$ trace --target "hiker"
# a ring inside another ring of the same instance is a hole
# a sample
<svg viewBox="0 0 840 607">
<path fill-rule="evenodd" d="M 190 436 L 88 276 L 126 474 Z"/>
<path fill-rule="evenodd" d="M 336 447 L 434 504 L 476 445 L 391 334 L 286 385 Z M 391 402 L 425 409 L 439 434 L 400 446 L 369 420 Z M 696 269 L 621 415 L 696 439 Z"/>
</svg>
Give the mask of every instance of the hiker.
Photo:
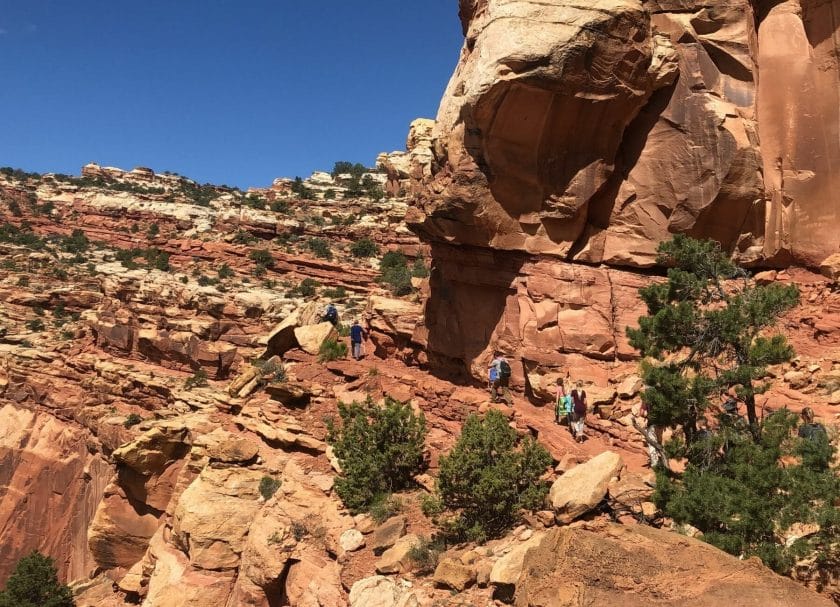
<svg viewBox="0 0 840 607">
<path fill-rule="evenodd" d="M 508 405 L 512 405 L 512 399 L 509 389 L 509 381 L 511 374 L 511 368 L 509 363 L 505 357 L 498 351 L 488 369 L 495 367 L 496 372 L 496 376 L 491 385 L 491 401 L 495 403 L 499 401 L 499 393 L 501 392 L 503 398 Z"/>
<path fill-rule="evenodd" d="M 365 331 L 359 323 L 359 319 L 355 319 L 350 329 L 351 355 L 356 360 L 360 360 L 362 356 L 363 341 L 365 336 Z"/>
<path fill-rule="evenodd" d="M 555 410 L 555 424 L 562 425 L 564 418 L 568 423 L 571 410 L 571 397 L 567 395 L 565 389 L 563 377 L 558 377 L 555 388 L 556 393 Z"/>
<path fill-rule="evenodd" d="M 583 389 L 581 380 L 575 383 L 576 388 L 572 390 L 570 395 L 572 400 L 571 423 L 571 431 L 573 436 L 577 442 L 584 442 L 585 438 L 584 434 L 585 418 L 587 411 L 587 398 L 586 393 Z"/>
<path fill-rule="evenodd" d="M 498 370 L 496 366 L 491 364 L 491 365 L 488 369 L 488 389 L 492 392 L 494 384 L 498 378 Z"/>
<path fill-rule="evenodd" d="M 823 440 L 827 440 L 828 436 L 824 425 L 814 421 L 814 412 L 810 407 L 806 407 L 802 410 L 800 415 L 803 422 L 798 429 L 798 437 L 815 442 Z"/>
<path fill-rule="evenodd" d="M 338 312 L 336 307 L 333 303 L 329 303 L 326 308 L 324 313 L 322 317 L 322 321 L 327 321 L 331 323 L 337 327 L 339 320 Z"/>
</svg>

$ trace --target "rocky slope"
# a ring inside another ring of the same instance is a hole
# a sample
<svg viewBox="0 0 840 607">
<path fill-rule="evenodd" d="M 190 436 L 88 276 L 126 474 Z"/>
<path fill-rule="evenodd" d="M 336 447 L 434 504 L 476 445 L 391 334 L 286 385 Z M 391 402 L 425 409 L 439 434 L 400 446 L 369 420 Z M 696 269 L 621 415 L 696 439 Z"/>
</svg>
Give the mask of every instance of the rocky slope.
<svg viewBox="0 0 840 607">
<path fill-rule="evenodd" d="M 418 510 L 419 490 L 402 496 L 402 513 L 380 527 L 368 517 L 351 517 L 332 493 L 333 470 L 325 439 L 324 417 L 335 413 L 337 402 L 394 396 L 425 411 L 430 429 L 427 446 L 433 475 L 439 455 L 451 446 L 466 415 L 490 407 L 484 390 L 439 378 L 448 367 L 437 364 L 441 334 L 434 321 L 436 285 L 482 278 L 469 267 L 478 250 L 433 245 L 437 265 L 430 284 L 415 278 L 416 293 L 397 299 L 376 282 L 376 263 L 350 257 L 348 244 L 365 237 L 410 256 L 429 254 L 403 224 L 406 203 L 400 199 L 302 200 L 287 192 L 204 189 L 209 200 L 197 204 L 183 178 L 110 171 L 91 180 L 5 173 L 0 181 L 3 261 L 0 271 L 0 417 L 0 458 L 4 463 L 0 480 L 0 578 L 24 554 L 35 547 L 57 558 L 62 578 L 75 581 L 78 605 L 272 605 L 475 604 L 513 600 L 528 548 L 538 547 L 556 521 L 569 522 L 606 502 L 610 518 L 628 523 L 661 521 L 652 502 L 640 439 L 627 424 L 640 384 L 620 329 L 638 313 L 634 290 L 645 278 L 628 272 L 571 265 L 552 268 L 523 258 L 484 286 L 489 291 L 509 283 L 521 285 L 521 298 L 502 303 L 529 314 L 522 301 L 542 292 L 552 298 L 530 312 L 545 317 L 576 305 L 581 313 L 557 328 L 568 351 L 556 364 L 584 378 L 598 408 L 589 421 L 594 437 L 584 445 L 574 444 L 545 405 L 553 374 L 541 366 L 516 369 L 518 382 L 529 387 L 512 408 L 500 407 L 518 430 L 538 436 L 559 463 L 555 476 L 576 467 L 574 487 L 553 490 L 554 511 L 541 512 L 510 536 L 478 550 L 458 546 L 445 553 L 433 575 L 422 573 L 406 554 L 432 528 Z M 804 354 L 794 367 L 779 369 L 774 403 L 814 404 L 824 418 L 840 395 L 840 361 L 825 355 L 836 350 L 834 324 L 838 303 L 825 278 L 793 271 L 763 276 L 765 280 L 795 280 L 806 288 L 809 301 L 787 325 Z M 343 317 L 362 316 L 370 332 L 366 361 L 317 362 L 319 343 L 336 334 L 317 317 L 327 300 L 337 301 Z M 535 359 L 553 350 L 556 336 L 526 323 L 507 345 Z M 462 323 L 482 312 L 464 298 L 454 306 Z M 309 244 L 314 237 L 325 240 L 333 259 L 319 258 Z M 459 275 L 441 274 L 447 256 L 461 255 Z M 447 359 L 471 360 L 472 351 L 451 349 Z M 584 462 L 608 449 L 617 452 L 603 467 L 603 456 Z M 260 491 L 265 482 L 280 486 L 274 495 Z M 822 583 L 805 567 L 802 581 Z M 452 343 L 464 336 L 450 323 Z"/>
<path fill-rule="evenodd" d="M 717 238 L 742 262 L 770 268 L 755 279 L 797 283 L 803 303 L 780 323 L 800 357 L 773 370 L 763 408 L 812 406 L 823 423 L 835 425 L 840 396 L 840 261 L 825 263 L 825 277 L 810 271 L 837 248 L 830 164 L 837 156 L 835 1 L 599 0 L 590 3 L 460 0 L 466 42 L 437 119 L 413 122 L 406 151 L 380 155 L 366 197 L 344 177 L 324 173 L 248 191 L 198 184 L 182 176 L 87 165 L 79 177 L 0 172 L 0 580 L 33 547 L 56 557 L 62 579 L 74 582 L 78 606 L 146 605 L 361 606 L 691 604 L 706 601 L 769 605 L 828 604 L 839 596 L 837 575 L 801 562 L 795 583 L 678 534 L 640 525 L 671 528 L 655 507 L 642 443 L 629 421 L 642 384 L 623 330 L 642 313 L 636 289 L 661 275 L 652 261 L 656 243 L 675 231 Z M 550 503 L 507 536 L 487 544 L 450 547 L 430 571 L 408 554 L 434 527 L 419 511 L 419 497 L 432 486 L 439 455 L 451 447 L 467 414 L 491 408 L 481 383 L 495 348 L 514 359 L 514 405 L 497 407 L 518 431 L 538 437 L 555 458 Z M 384 523 L 346 512 L 332 490 L 336 462 L 327 446 L 325 421 L 339 403 L 387 395 L 412 403 L 427 416 L 429 470 Z M 350 256 L 350 246 L 363 238 L 431 264 L 430 278 L 414 277 L 412 294 L 395 298 L 378 280 L 378 262 Z M 583 381 L 595 407 L 587 421 L 592 438 L 580 445 L 552 421 L 550 385 L 566 374 Z M 344 322 L 358 315 L 369 330 L 365 361 L 318 362 L 320 344 L 342 338 L 318 317 L 326 301 L 337 301 Z M 584 561 L 573 567 L 570 546 L 580 547 Z M 672 576 L 663 563 L 680 565 Z"/>
</svg>

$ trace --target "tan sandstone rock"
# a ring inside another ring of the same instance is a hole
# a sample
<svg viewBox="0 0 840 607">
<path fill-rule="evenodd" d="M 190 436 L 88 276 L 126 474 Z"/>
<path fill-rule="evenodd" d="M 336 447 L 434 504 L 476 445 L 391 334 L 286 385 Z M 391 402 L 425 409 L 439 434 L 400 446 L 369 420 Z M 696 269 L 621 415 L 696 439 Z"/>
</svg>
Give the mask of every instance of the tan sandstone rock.
<svg viewBox="0 0 840 607">
<path fill-rule="evenodd" d="M 549 499 L 554 509 L 558 522 L 567 523 L 584 514 L 597 505 L 605 497 L 611 479 L 617 475 L 623 466 L 622 458 L 616 453 L 607 451 L 584 463 L 573 468 L 554 481 L 549 493 Z"/>
</svg>

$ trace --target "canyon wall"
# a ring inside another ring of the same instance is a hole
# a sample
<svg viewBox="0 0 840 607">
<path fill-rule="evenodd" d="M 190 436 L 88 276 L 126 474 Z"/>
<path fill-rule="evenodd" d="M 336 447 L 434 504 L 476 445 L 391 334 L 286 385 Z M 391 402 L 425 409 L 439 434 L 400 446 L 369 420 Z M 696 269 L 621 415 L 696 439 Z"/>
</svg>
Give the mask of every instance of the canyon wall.
<svg viewBox="0 0 840 607">
<path fill-rule="evenodd" d="M 754 267 L 816 266 L 840 248 L 840 205 L 833 166 L 840 163 L 838 33 L 840 1 L 658 0 L 596 0 L 585 5 L 564 0 L 536 3 L 511 0 L 461 0 L 460 11 L 465 38 L 459 61 L 444 95 L 432 134 L 433 165 L 418 185 L 408 220 L 423 240 L 436 244 L 427 319 L 430 355 L 460 359 L 475 377 L 497 347 L 517 355 L 523 377 L 533 365 L 564 366 L 568 357 L 582 355 L 594 361 L 631 355 L 623 344 L 623 328 L 643 311 L 630 295 L 655 264 L 657 244 L 676 232 L 716 240 L 741 263 Z M 480 314 L 466 314 L 460 326 L 457 309 L 443 302 L 487 301 Z M 604 317 L 622 320 L 608 331 Z"/>
</svg>

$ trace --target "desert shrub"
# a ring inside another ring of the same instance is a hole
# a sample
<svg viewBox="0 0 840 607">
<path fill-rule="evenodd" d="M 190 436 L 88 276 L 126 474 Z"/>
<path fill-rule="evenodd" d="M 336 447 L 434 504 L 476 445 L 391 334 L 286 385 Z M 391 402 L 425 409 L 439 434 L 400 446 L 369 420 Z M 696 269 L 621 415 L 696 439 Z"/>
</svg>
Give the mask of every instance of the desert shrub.
<svg viewBox="0 0 840 607">
<path fill-rule="evenodd" d="M 147 238 L 151 240 L 156 238 L 160 233 L 160 229 L 158 223 L 152 223 L 149 227 L 146 234 Z"/>
<path fill-rule="evenodd" d="M 262 198 L 253 194 L 248 194 L 250 195 L 245 196 L 242 201 L 245 206 L 259 210 L 264 210 L 266 205 L 266 201 Z"/>
<path fill-rule="evenodd" d="M 333 256 L 329 244 L 324 238 L 312 237 L 307 242 L 307 246 L 314 255 L 320 258 L 330 260 Z"/>
<path fill-rule="evenodd" d="M 203 274 L 198 276 L 197 281 L 198 285 L 203 287 L 217 285 L 219 281 L 217 279 L 211 278 Z"/>
<path fill-rule="evenodd" d="M 421 536 L 418 542 L 413 545 L 409 550 L 407 556 L 413 567 L 414 573 L 421 575 L 427 575 L 433 573 L 438 564 L 441 555 L 445 548 L 443 542 L 438 539 L 431 539 L 426 536 Z"/>
<path fill-rule="evenodd" d="M 424 261 L 421 257 L 417 257 L 414 262 L 412 267 L 411 274 L 413 277 L 424 278 L 429 276 L 429 270 Z"/>
<path fill-rule="evenodd" d="M 266 249 L 254 249 L 249 254 L 249 258 L 259 266 L 263 266 L 265 268 L 273 267 L 274 263 L 274 259 L 271 253 Z"/>
<path fill-rule="evenodd" d="M 275 200 L 270 203 L 270 211 L 277 213 L 288 213 L 290 209 L 290 205 L 285 201 L 279 200 Z"/>
<path fill-rule="evenodd" d="M 249 245 L 257 242 L 257 238 L 250 233 L 244 230 L 237 231 L 232 240 L 233 244 L 238 244 Z"/>
<path fill-rule="evenodd" d="M 9 223 L 3 223 L 0 227 L 0 242 L 13 244 L 35 250 L 41 250 L 46 246 L 46 242 L 35 234 L 31 229 L 31 225 L 26 222 L 22 222 L 19 228 Z"/>
<path fill-rule="evenodd" d="M 259 492 L 266 501 L 271 498 L 281 486 L 281 481 L 271 476 L 263 476 L 260 481 L 259 486 Z"/>
<path fill-rule="evenodd" d="M 126 418 L 123 423 L 123 424 L 126 429 L 139 424 L 144 420 L 141 416 L 135 413 L 130 413 Z"/>
<path fill-rule="evenodd" d="M 224 263 L 218 270 L 218 278 L 223 280 L 229 278 L 233 277 L 235 274 L 228 264 Z"/>
<path fill-rule="evenodd" d="M 327 420 L 328 438 L 341 465 L 342 473 L 335 483 L 336 492 L 348 508 L 353 512 L 366 511 L 379 497 L 407 487 L 411 484 L 413 476 L 422 470 L 424 463 L 423 451 L 426 432 L 426 422 L 423 414 L 416 414 L 410 405 L 386 397 L 383 406 L 376 405 L 369 399 L 364 403 L 339 404 L 338 409 L 340 424 L 336 425 L 334 420 Z"/>
<path fill-rule="evenodd" d="M 342 286 L 332 288 L 327 288 L 322 291 L 322 295 L 327 298 L 333 300 L 342 300 L 346 299 L 348 295 L 347 290 Z"/>
<path fill-rule="evenodd" d="M 372 519 L 378 524 L 382 524 L 388 519 L 402 511 L 403 507 L 403 501 L 398 497 L 393 495 L 381 494 L 374 498 L 369 511 Z"/>
<path fill-rule="evenodd" d="M 379 251 L 378 247 L 375 242 L 368 238 L 362 238 L 353 243 L 350 248 L 351 255 L 358 258 L 367 258 L 376 256 Z"/>
<path fill-rule="evenodd" d="M 39 318 L 34 319 L 30 319 L 25 322 L 25 325 L 28 330 L 32 332 L 41 332 L 45 330 L 45 326 L 43 321 Z"/>
<path fill-rule="evenodd" d="M 298 286 L 290 290 L 290 296 L 298 295 L 304 297 L 310 297 L 315 295 L 317 291 L 317 287 L 321 285 L 312 278 L 304 278 Z"/>
<path fill-rule="evenodd" d="M 380 262 L 380 281 L 387 285 L 390 291 L 395 295 L 399 296 L 408 294 L 412 291 L 411 280 L 411 274 L 409 270 L 406 258 L 402 253 L 390 251 L 383 256 Z"/>
<path fill-rule="evenodd" d="M 206 371 L 203 369 L 199 369 L 194 372 L 194 374 L 185 380 L 184 387 L 185 389 L 190 390 L 195 387 L 202 387 L 208 385 L 208 377 Z"/>
<path fill-rule="evenodd" d="M 483 417 L 472 414 L 467 418 L 458 441 L 449 453 L 441 457 L 438 490 L 442 506 L 455 515 L 444 524 L 447 531 L 455 537 L 481 541 L 491 537 L 498 537 L 513 525 L 520 510 L 525 509 L 533 510 L 541 507 L 548 490 L 547 483 L 539 479 L 552 461 L 547 449 L 530 437 L 519 439 L 515 430 L 509 426 L 507 418 L 499 411 L 491 410 Z"/>
<path fill-rule="evenodd" d="M 18 562 L 6 582 L 4 590 L 0 591 L 0 607 L 74 607 L 74 602 L 72 592 L 68 586 L 60 583 L 54 561 L 34 550 Z"/>
<path fill-rule="evenodd" d="M 348 349 L 346 344 L 332 339 L 327 339 L 320 345 L 318 357 L 319 362 L 328 362 L 341 359 L 346 357 Z"/>
<path fill-rule="evenodd" d="M 170 257 L 169 253 L 167 253 L 156 248 L 150 248 L 145 251 L 143 255 L 149 268 L 156 269 L 162 271 L 169 271 L 170 269 L 169 261 Z"/>
<path fill-rule="evenodd" d="M 323 197 L 324 197 L 325 200 L 333 200 L 336 198 L 336 194 L 335 190 L 331 189 L 327 189 L 324 193 Z"/>
<path fill-rule="evenodd" d="M 315 194 L 310 188 L 306 186 L 302 179 L 298 175 L 294 180 L 291 186 L 291 191 L 295 194 L 300 198 L 306 200 L 315 200 Z"/>
<path fill-rule="evenodd" d="M 83 231 L 80 229 L 74 229 L 70 236 L 64 238 L 61 244 L 62 250 L 68 253 L 77 254 L 77 255 L 84 252 L 89 248 L 90 242 Z"/>
<path fill-rule="evenodd" d="M 18 286 L 25 287 L 29 286 L 30 282 L 30 280 L 28 276 L 23 275 L 19 277 L 18 276 L 17 284 Z"/>
</svg>

